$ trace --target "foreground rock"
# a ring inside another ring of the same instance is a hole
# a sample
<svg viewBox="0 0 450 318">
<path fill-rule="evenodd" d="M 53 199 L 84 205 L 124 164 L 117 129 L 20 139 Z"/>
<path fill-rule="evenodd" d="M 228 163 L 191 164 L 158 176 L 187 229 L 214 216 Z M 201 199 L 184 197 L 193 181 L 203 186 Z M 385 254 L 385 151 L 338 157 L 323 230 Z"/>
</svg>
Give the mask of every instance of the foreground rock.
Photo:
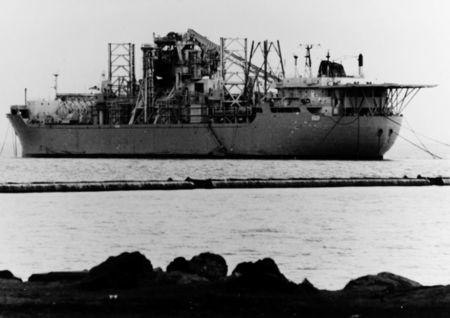
<svg viewBox="0 0 450 318">
<path fill-rule="evenodd" d="M 178 271 L 174 271 L 170 272 L 167 272 L 160 275 L 160 280 L 159 278 L 158 282 L 163 282 L 170 283 L 178 285 L 188 285 L 199 284 L 210 283 L 211 281 L 204 277 L 200 276 L 199 275 L 190 273 Z"/>
<path fill-rule="evenodd" d="M 205 278 L 211 281 L 217 281 L 226 277 L 228 269 L 225 259 L 220 255 L 207 252 L 193 257 L 190 261 L 187 260 L 183 257 L 178 257 L 173 260 L 167 267 L 166 272 L 178 272 L 197 275 L 197 276 Z"/>
<path fill-rule="evenodd" d="M 404 277 L 389 273 L 363 276 L 349 282 L 343 290 L 335 291 L 318 290 L 306 279 L 300 284 L 291 283 L 280 271 L 274 260 L 267 258 L 253 262 L 239 263 L 230 276 L 226 277 L 226 262 L 219 254 L 202 253 L 189 260 L 178 258 L 170 263 L 166 271 L 155 269 L 145 256 L 136 252 L 111 257 L 89 271 L 77 272 L 53 272 L 31 276 L 29 281 L 24 283 L 13 278 L 12 273 L 0 272 L 0 310 L 0 317 L 35 317 L 38 312 L 48 317 L 77 317 L 81 316 L 96 317 L 212 317 L 216 316 L 225 317 L 362 317 L 447 317 L 450 310 L 450 286 L 437 286 L 425 287 Z"/>
<path fill-rule="evenodd" d="M 54 272 L 34 274 L 29 277 L 28 280 L 30 282 L 40 282 L 44 283 L 57 282 L 77 282 L 87 278 L 89 275 L 89 271 L 72 271 L 70 272 Z"/>
<path fill-rule="evenodd" d="M 291 283 L 280 271 L 273 259 L 269 258 L 265 258 L 254 262 L 245 262 L 238 264 L 232 273 L 232 277 L 237 284 L 246 287 L 264 289 L 274 289 L 293 288 L 296 284 Z"/>
<path fill-rule="evenodd" d="M 21 279 L 13 275 L 11 271 L 7 270 L 0 270 L 0 279 L 11 280 L 22 281 Z"/>
<path fill-rule="evenodd" d="M 83 286 L 93 289 L 112 288 L 131 288 L 136 287 L 147 279 L 151 278 L 153 275 L 153 267 L 150 261 L 142 254 L 138 252 L 134 252 L 130 253 L 126 252 L 114 257 L 110 257 L 105 261 L 89 270 L 89 274 L 83 282 Z"/>
<path fill-rule="evenodd" d="M 361 277 L 351 281 L 344 287 L 344 291 L 363 292 L 387 292 L 402 291 L 419 287 L 422 287 L 419 283 L 404 277 L 387 272 L 383 272 L 376 275 L 369 275 Z"/>
</svg>

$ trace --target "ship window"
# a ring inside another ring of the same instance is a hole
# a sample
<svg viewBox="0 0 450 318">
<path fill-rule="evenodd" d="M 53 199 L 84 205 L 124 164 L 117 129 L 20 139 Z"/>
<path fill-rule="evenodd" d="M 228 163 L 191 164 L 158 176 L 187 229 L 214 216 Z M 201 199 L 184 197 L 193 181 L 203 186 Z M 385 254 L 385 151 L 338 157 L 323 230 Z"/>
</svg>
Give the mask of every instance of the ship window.
<svg viewBox="0 0 450 318">
<path fill-rule="evenodd" d="M 201 93 L 204 93 L 204 83 L 195 83 L 195 88 L 194 86 L 195 92 Z"/>
<path fill-rule="evenodd" d="M 307 109 L 311 114 L 316 115 L 320 114 L 322 107 L 307 107 Z"/>
<path fill-rule="evenodd" d="M 350 89 L 346 91 L 346 96 L 351 97 L 364 97 L 368 98 L 375 97 L 380 97 L 384 96 L 386 89 L 384 88 L 375 87 L 373 88 L 358 88 Z"/>
<path fill-rule="evenodd" d="M 270 109 L 272 113 L 300 113 L 300 108 L 296 107 L 271 107 Z"/>
</svg>

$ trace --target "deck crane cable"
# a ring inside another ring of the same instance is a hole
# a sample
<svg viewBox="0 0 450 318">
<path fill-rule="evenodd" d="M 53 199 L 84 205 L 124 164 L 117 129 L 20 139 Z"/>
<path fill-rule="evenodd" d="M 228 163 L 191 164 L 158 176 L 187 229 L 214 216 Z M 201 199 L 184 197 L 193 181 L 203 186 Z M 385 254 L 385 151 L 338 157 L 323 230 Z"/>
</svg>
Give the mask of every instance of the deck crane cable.
<svg viewBox="0 0 450 318">
<path fill-rule="evenodd" d="M 3 141 L 2 146 L 0 150 L 0 155 L 2 154 L 6 143 L 7 138 L 9 131 L 10 127 L 8 124 L 7 129 L 5 133 L 5 136 Z"/>
</svg>

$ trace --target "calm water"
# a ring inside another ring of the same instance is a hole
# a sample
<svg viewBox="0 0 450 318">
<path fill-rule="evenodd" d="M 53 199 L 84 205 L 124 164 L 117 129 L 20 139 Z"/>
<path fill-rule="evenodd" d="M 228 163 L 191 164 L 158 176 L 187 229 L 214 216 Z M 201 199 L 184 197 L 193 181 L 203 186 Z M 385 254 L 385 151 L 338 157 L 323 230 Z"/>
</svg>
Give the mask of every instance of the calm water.
<svg viewBox="0 0 450 318">
<path fill-rule="evenodd" d="M 224 255 L 231 269 L 239 262 L 269 256 L 274 258 L 288 278 L 298 282 L 307 276 L 317 287 L 341 289 L 348 280 L 364 274 L 390 271 L 404 275 L 425 284 L 450 283 L 450 212 L 450 187 L 385 187 L 378 188 L 253 189 L 235 190 L 132 191 L 126 192 L 0 194 L 1 209 L 0 238 L 0 268 L 7 268 L 24 278 L 33 272 L 53 270 L 72 270 L 89 268 L 109 256 L 125 251 L 140 250 L 157 266 L 165 267 L 176 256 L 190 257 L 202 251 L 212 251 Z"/>
<path fill-rule="evenodd" d="M 24 278 L 35 272 L 54 270 L 75 270 L 89 268 L 109 256 L 125 251 L 139 250 L 145 253 L 155 266 L 165 267 L 176 256 L 190 257 L 205 250 L 224 254 L 231 270 L 239 262 L 269 256 L 274 258 L 288 278 L 298 282 L 307 276 L 315 285 L 324 288 L 342 288 L 348 280 L 364 274 L 391 271 L 410 277 L 424 284 L 450 283 L 450 269 L 447 265 L 450 261 L 450 187 L 419 187 L 413 188 L 382 187 L 376 188 L 264 189 L 117 192 L 0 194 L 0 269 L 7 268 Z M 0 181 L 104 180 L 185 178 L 268 177 L 306 177 L 411 176 L 450 176 L 450 160 L 323 161 L 229 160 L 180 160 L 24 159 L 2 158 L 0 162 Z"/>
<path fill-rule="evenodd" d="M 423 176 L 450 176 L 450 159 L 441 160 L 421 159 L 410 159 L 375 161 L 347 161 L 291 160 L 166 160 L 118 159 L 54 159 L 0 158 L 0 182 L 56 181 L 109 180 L 135 180 L 166 179 L 170 177 L 174 179 L 197 178 L 245 178 L 258 177 L 262 178 L 271 177 L 277 178 L 304 177 L 400 177 L 406 176 L 415 177 L 419 174 Z"/>
</svg>

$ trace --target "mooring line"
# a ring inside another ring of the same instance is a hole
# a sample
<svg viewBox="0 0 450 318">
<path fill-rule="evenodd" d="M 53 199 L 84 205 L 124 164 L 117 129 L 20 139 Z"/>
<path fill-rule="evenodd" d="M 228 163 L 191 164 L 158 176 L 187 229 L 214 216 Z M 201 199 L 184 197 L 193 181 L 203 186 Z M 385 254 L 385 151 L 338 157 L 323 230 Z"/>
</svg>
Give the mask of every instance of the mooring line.
<svg viewBox="0 0 450 318">
<path fill-rule="evenodd" d="M 422 133 L 418 132 L 413 129 L 409 127 L 403 127 L 406 129 L 416 134 L 420 135 L 420 136 L 433 141 L 440 144 L 445 146 L 450 147 L 450 144 L 446 143 L 432 137 L 427 136 Z M 394 120 L 388 117 L 385 117 L 396 124 L 400 126 L 402 126 L 401 124 Z M 405 118 L 405 122 L 407 122 L 409 126 L 409 124 Z"/>
<path fill-rule="evenodd" d="M 443 158 L 435 154 L 428 149 L 422 142 L 418 137 L 413 129 L 408 127 L 404 127 L 407 129 L 413 132 L 416 137 L 422 145 L 422 146 L 419 145 L 410 140 L 405 137 L 402 136 L 398 133 L 394 131 L 392 132 L 394 133 L 399 137 L 406 141 L 412 145 L 425 152 L 432 156 L 433 159 L 443 159 Z M 386 118 L 399 126 L 403 126 L 401 124 L 394 120 L 386 116 L 384 117 Z M 405 120 L 407 122 L 408 126 L 410 124 Z"/>
<path fill-rule="evenodd" d="M 9 132 L 10 126 L 9 124 L 7 127 L 7 128 L 4 139 L 2 145 L 1 149 L 0 150 L 0 156 L 3 153 L 4 147 L 5 146 L 7 137 Z"/>
<path fill-rule="evenodd" d="M 406 138 L 402 136 L 394 131 L 392 132 L 394 133 L 399 137 L 412 145 L 425 152 L 432 156 L 433 159 L 443 159 L 443 158 L 433 153 L 427 149 L 420 146 Z"/>
</svg>

